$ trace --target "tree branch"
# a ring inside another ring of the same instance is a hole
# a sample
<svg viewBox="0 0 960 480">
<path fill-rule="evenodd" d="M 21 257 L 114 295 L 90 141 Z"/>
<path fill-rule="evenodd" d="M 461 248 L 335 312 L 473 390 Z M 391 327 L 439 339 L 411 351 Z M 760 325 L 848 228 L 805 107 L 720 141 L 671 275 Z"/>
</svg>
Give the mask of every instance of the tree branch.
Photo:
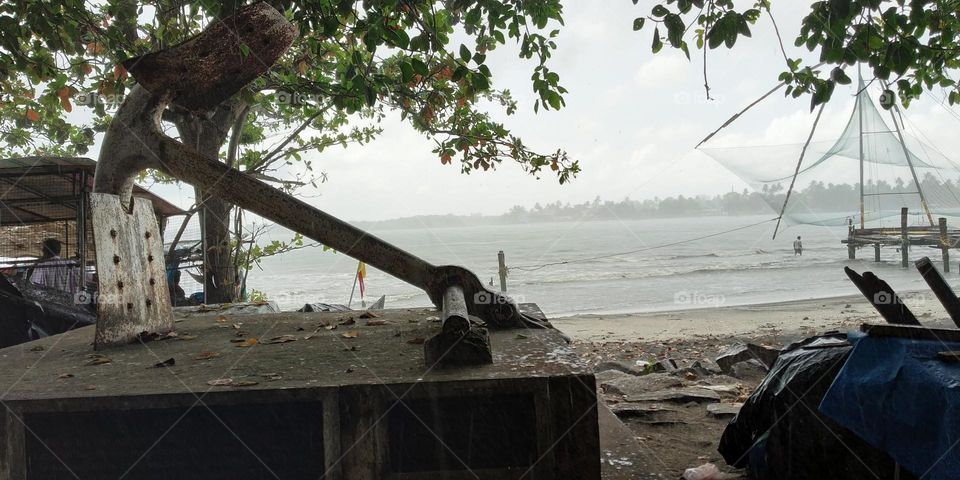
<svg viewBox="0 0 960 480">
<path fill-rule="evenodd" d="M 329 104 L 311 115 L 275 148 L 255 164 L 246 169 L 248 171 L 252 171 L 262 167 L 270 161 L 273 157 L 277 155 L 295 138 L 304 130 L 317 118 L 327 111 L 331 106 Z"/>
</svg>

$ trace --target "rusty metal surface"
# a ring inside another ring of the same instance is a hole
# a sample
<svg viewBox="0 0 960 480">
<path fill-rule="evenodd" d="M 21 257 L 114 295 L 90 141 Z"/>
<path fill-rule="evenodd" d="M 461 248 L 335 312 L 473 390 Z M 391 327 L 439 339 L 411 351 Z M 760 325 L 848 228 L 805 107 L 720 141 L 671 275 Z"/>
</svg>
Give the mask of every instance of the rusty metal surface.
<svg viewBox="0 0 960 480">
<path fill-rule="evenodd" d="M 235 14 L 214 23 L 196 36 L 182 43 L 166 49 L 124 61 L 123 65 L 137 80 L 139 84 L 155 95 L 170 97 L 176 105 L 191 110 L 200 110 L 212 108 L 231 97 L 244 86 L 267 71 L 292 43 L 297 34 L 295 27 L 286 20 L 282 14 L 264 1 L 240 8 Z"/>
<path fill-rule="evenodd" d="M 491 328 L 548 327 L 550 323 L 524 315 L 508 297 L 487 289 L 475 274 L 460 266 L 436 266 L 277 189 L 211 158 L 163 134 L 158 125 L 160 114 L 170 102 L 195 107 L 227 98 L 261 72 L 256 65 L 237 64 L 237 58 L 228 58 L 219 63 L 211 57 L 195 72 L 172 75 L 162 67 L 181 64 L 188 55 L 204 56 L 224 45 L 218 37 L 226 26 L 248 22 L 248 26 L 256 26 L 256 17 L 265 22 L 260 31 L 246 27 L 230 31 L 240 36 L 233 41 L 257 42 L 268 55 L 258 57 L 269 67 L 289 44 L 291 39 L 282 25 L 287 21 L 269 5 L 257 3 L 210 27 L 201 34 L 180 46 L 130 61 L 129 71 L 143 88 L 134 88 L 118 111 L 114 123 L 123 125 L 107 132 L 102 151 L 124 152 L 116 157 L 107 156 L 98 162 L 94 191 L 118 194 L 128 199 L 133 176 L 143 168 L 155 168 L 239 207 L 257 214 L 394 276 L 424 290 L 438 308 L 443 308 L 443 296 L 449 287 L 456 286 L 462 290 L 468 314 L 481 319 Z M 205 71 L 214 72 L 211 78 L 191 84 L 188 92 L 182 80 Z M 137 142 L 129 142 L 130 131 L 137 133 Z"/>
<path fill-rule="evenodd" d="M 445 291 L 442 304 L 442 330 L 447 333 L 454 334 L 463 334 L 470 329 L 469 313 L 468 312 L 462 288 L 456 285 L 452 285 Z"/>
<path fill-rule="evenodd" d="M 132 214 L 127 212 L 117 195 L 90 193 L 91 214 L 98 269 L 98 287 L 95 347 L 124 344 L 136 339 L 142 332 L 165 333 L 174 329 L 169 293 L 166 286 L 162 239 L 150 201 L 140 198 L 134 198 Z"/>
<path fill-rule="evenodd" d="M 300 233 L 342 253 L 357 259 L 424 290 L 437 308 L 442 308 L 444 291 L 455 284 L 462 289 L 469 314 L 481 318 L 492 328 L 545 327 L 548 323 L 522 314 L 512 300 L 502 294 L 488 290 L 477 276 L 463 267 L 449 265 L 436 266 L 404 250 L 277 189 L 229 167 L 214 159 L 209 159 L 173 139 L 162 138 L 162 146 L 164 162 L 162 167 L 166 172 L 225 200 Z"/>
</svg>

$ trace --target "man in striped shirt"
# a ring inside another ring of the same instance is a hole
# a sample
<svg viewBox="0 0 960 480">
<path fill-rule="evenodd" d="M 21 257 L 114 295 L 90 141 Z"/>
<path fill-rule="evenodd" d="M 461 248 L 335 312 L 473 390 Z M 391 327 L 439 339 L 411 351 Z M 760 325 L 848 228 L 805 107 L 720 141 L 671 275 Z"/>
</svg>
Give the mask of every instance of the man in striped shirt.
<svg viewBox="0 0 960 480">
<path fill-rule="evenodd" d="M 76 293 L 83 285 L 82 275 L 76 261 L 62 259 L 59 255 L 61 251 L 61 242 L 53 237 L 42 240 L 42 256 L 34 267 L 30 278 L 30 282 L 70 293 Z"/>
</svg>

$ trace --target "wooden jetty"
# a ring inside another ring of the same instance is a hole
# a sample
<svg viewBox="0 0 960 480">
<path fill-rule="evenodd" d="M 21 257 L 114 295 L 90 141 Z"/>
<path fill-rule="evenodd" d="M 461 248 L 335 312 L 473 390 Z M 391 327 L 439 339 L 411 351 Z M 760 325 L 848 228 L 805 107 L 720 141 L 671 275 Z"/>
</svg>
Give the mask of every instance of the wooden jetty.
<svg viewBox="0 0 960 480">
<path fill-rule="evenodd" d="M 943 272 L 950 272 L 949 250 L 960 244 L 960 229 L 952 229 L 948 227 L 946 218 L 941 217 L 935 226 L 922 225 L 918 226 L 908 226 L 907 222 L 908 214 L 908 208 L 901 208 L 901 224 L 899 228 L 893 227 L 869 228 L 856 228 L 851 219 L 848 229 L 848 237 L 840 241 L 848 246 L 848 259 L 855 259 L 857 249 L 873 245 L 874 251 L 874 261 L 881 262 L 880 253 L 881 246 L 893 246 L 899 248 L 901 255 L 901 263 L 904 268 L 908 267 L 910 249 L 914 246 L 923 246 L 940 249 L 943 263 Z"/>
<path fill-rule="evenodd" d="M 89 327 L 1 350 L 0 387 L 6 408 L 0 415 L 0 478 L 66 478 L 343 479 L 519 479 L 601 478 L 596 385 L 590 369 L 569 347 L 558 330 L 491 330 L 495 363 L 473 367 L 428 369 L 424 364 L 423 342 L 441 330 L 435 309 L 378 310 L 374 319 L 343 312 L 197 316 L 177 319 L 177 335 L 93 353 L 94 328 Z"/>
</svg>

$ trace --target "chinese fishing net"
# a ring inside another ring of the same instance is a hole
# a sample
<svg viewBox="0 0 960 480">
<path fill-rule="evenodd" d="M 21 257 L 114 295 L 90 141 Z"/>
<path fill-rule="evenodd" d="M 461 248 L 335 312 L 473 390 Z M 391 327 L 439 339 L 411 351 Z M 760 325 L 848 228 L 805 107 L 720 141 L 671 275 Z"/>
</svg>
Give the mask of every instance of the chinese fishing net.
<svg viewBox="0 0 960 480">
<path fill-rule="evenodd" d="M 852 221 L 856 225 L 861 224 L 861 178 L 863 185 L 863 222 L 868 226 L 899 225 L 901 207 L 909 207 L 911 224 L 926 224 L 930 222 L 921 203 L 921 193 L 933 218 L 946 217 L 953 223 L 960 218 L 960 169 L 956 163 L 934 147 L 921 131 L 922 141 L 912 134 L 909 123 L 897 110 L 880 110 L 871 98 L 871 90 L 861 81 L 854 108 L 841 135 L 834 140 L 810 142 L 784 213 L 784 221 L 795 224 L 842 225 Z M 706 145 L 700 149 L 749 184 L 775 212 L 780 212 L 804 144 L 793 144 L 722 148 Z"/>
</svg>

